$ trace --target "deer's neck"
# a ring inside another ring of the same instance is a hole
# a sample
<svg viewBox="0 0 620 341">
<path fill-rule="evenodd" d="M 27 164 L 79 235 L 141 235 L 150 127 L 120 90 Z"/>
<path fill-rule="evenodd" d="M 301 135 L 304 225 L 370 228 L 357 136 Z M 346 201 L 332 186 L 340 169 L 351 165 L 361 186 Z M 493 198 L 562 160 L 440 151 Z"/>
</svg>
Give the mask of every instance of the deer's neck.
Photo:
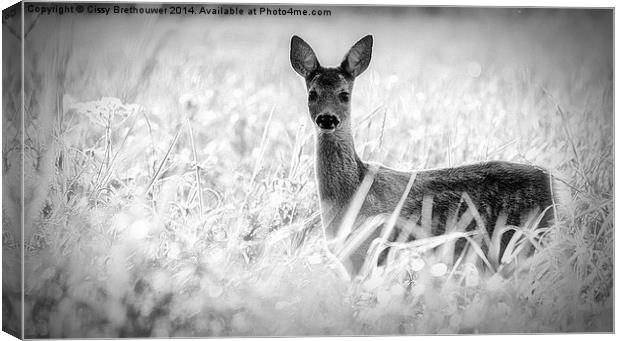
<svg viewBox="0 0 620 341">
<path fill-rule="evenodd" d="M 364 176 L 366 169 L 365 165 L 358 156 L 355 150 L 352 134 L 339 131 L 332 133 L 327 133 L 319 132 L 317 137 L 316 160 L 317 176 L 322 209 L 324 210 L 328 207 L 333 210 L 338 211 L 345 207 L 359 186 Z"/>
</svg>

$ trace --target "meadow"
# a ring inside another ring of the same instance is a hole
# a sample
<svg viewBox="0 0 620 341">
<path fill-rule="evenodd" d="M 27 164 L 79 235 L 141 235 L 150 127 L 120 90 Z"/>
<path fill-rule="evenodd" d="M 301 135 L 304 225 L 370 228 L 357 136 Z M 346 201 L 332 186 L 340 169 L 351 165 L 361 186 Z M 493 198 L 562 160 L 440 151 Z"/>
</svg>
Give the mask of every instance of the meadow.
<svg viewBox="0 0 620 341">
<path fill-rule="evenodd" d="M 24 162 L 25 239 L 24 312 L 26 337 L 258 336 L 588 332 L 613 330 L 614 168 L 612 11 L 512 9 L 409 9 L 332 7 L 330 17 L 152 16 L 71 16 L 39 18 L 26 40 Z M 362 158 L 404 169 L 447 167 L 488 160 L 503 160 L 543 166 L 569 186 L 570 200 L 563 203 L 556 224 L 536 234 L 540 246 L 533 255 L 504 273 L 467 262 L 447 263 L 435 248 L 405 248 L 392 263 L 351 280 L 338 260 L 326 250 L 322 239 L 314 167 L 314 127 L 307 114 L 305 85 L 289 65 L 289 41 L 294 33 L 310 43 L 324 65 L 336 65 L 354 41 L 372 32 L 375 42 L 370 68 L 356 81 L 352 102 L 356 147 Z M 19 139 L 5 132 L 19 130 L 18 102 L 3 100 L 3 269 L 15 269 L 19 257 L 18 176 Z M 3 271 L 3 328 L 15 322 L 19 315 L 19 282 Z M 7 71 L 4 82 L 15 76 Z"/>
</svg>

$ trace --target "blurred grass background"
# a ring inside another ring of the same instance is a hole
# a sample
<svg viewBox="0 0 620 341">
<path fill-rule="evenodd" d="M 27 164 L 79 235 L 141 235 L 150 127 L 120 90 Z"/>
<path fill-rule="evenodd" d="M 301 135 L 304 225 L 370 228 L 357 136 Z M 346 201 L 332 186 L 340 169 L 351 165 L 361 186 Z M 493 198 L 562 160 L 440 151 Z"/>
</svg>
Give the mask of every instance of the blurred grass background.
<svg viewBox="0 0 620 341">
<path fill-rule="evenodd" d="M 604 10 L 331 7 L 330 17 L 272 17 L 86 16 L 40 17 L 26 41 L 26 69 L 25 194 L 26 207 L 25 320 L 27 337 L 315 335 L 611 331 L 613 267 L 613 12 Z M 337 65 L 350 46 L 368 32 L 376 38 L 371 66 L 357 81 L 352 98 L 356 147 L 363 158 L 400 168 L 444 167 L 495 159 L 545 166 L 572 188 L 574 208 L 551 230 L 545 251 L 536 253 L 528 272 L 507 277 L 465 269 L 437 272 L 432 259 L 419 260 L 388 277 L 353 284 L 346 280 L 337 261 L 323 250 L 315 218 L 318 212 L 313 169 L 313 125 L 308 119 L 304 82 L 290 69 L 289 38 L 297 33 L 313 47 L 323 65 Z M 11 227 L 11 213 L 3 207 L 3 260 L 9 261 L 16 229 Z M 16 313 L 4 303 L 4 321 Z M 11 148 L 3 148 L 4 158 L 11 159 Z M 4 179 L 11 179 L 12 169 L 4 170 Z"/>
</svg>

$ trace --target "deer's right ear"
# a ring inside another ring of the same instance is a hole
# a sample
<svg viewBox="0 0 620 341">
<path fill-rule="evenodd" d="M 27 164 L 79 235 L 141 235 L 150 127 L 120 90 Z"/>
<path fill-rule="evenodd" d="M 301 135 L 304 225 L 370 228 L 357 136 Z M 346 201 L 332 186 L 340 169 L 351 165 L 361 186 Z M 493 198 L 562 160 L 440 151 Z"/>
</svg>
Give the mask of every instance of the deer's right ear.
<svg viewBox="0 0 620 341">
<path fill-rule="evenodd" d="M 319 63 L 317 58 L 311 47 L 303 40 L 299 36 L 294 35 L 291 40 L 291 44 L 290 55 L 291 64 L 294 70 L 303 77 L 306 78 L 314 71 L 319 67 Z"/>
</svg>

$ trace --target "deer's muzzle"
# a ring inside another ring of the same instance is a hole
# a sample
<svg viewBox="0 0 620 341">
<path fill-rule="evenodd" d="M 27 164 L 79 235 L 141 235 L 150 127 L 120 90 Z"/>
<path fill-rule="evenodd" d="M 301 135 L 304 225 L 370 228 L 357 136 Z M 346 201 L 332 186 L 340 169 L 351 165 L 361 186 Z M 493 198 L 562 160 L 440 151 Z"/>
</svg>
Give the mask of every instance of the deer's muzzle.
<svg viewBox="0 0 620 341">
<path fill-rule="evenodd" d="M 318 127 L 324 130 L 328 130 L 331 131 L 335 130 L 338 125 L 340 122 L 339 118 L 335 115 L 331 114 L 321 114 L 316 117 L 315 121 Z"/>
</svg>

